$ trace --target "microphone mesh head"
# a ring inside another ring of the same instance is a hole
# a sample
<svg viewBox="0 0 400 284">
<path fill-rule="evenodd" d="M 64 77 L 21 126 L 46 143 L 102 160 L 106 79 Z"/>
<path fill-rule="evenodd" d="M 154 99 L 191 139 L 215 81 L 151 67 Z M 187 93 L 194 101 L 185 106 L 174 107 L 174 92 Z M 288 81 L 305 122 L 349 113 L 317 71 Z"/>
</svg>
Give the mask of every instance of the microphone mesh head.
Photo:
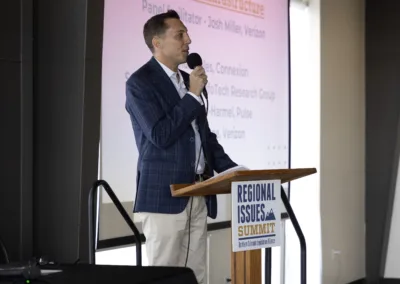
<svg viewBox="0 0 400 284">
<path fill-rule="evenodd" d="M 190 53 L 187 58 L 187 65 L 188 65 L 190 69 L 194 69 L 195 67 L 203 65 L 202 64 L 202 59 L 198 53 Z"/>
</svg>

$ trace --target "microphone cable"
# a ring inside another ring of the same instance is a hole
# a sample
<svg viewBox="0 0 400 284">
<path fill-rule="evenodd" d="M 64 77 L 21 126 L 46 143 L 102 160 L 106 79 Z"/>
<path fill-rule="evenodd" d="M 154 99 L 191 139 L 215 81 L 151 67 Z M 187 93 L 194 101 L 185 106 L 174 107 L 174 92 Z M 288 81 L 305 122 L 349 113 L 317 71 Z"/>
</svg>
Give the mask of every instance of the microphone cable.
<svg viewBox="0 0 400 284">
<path fill-rule="evenodd" d="M 191 199 L 190 204 L 188 219 L 188 240 L 186 258 L 185 263 L 185 267 L 187 267 L 188 258 L 189 254 L 190 246 L 190 238 L 191 222 L 193 202 L 193 196 L 189 198 Z M 194 181 L 197 174 L 197 168 L 199 164 L 200 160 L 200 156 L 202 152 L 203 148 L 203 141 L 201 141 L 201 146 L 199 152 L 198 158 L 196 164 L 194 174 Z M 207 96 L 203 96 L 205 97 L 207 102 L 206 107 L 206 118 L 208 114 L 208 105 L 209 107 L 208 94 Z M 203 127 L 203 132 L 205 132 L 206 128 L 206 120 Z M 204 106 L 205 102 L 200 94 L 200 97 Z M 205 86 L 203 92 L 207 93 Z M 204 137 L 204 140 L 206 140 L 206 137 Z"/>
</svg>

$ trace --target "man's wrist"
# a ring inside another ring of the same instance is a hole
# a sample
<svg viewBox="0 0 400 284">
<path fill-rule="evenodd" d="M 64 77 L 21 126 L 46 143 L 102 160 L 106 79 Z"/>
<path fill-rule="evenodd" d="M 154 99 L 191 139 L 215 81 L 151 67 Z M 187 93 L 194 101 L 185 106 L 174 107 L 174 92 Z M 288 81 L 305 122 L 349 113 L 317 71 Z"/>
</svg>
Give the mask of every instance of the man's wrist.
<svg viewBox="0 0 400 284">
<path fill-rule="evenodd" d="M 199 97 L 201 96 L 201 92 L 197 93 L 198 92 L 194 92 L 194 91 L 189 89 L 189 91 L 188 92 Z"/>
<path fill-rule="evenodd" d="M 203 102 L 200 96 L 197 95 L 192 92 L 188 91 L 190 92 L 186 93 L 190 95 L 197 100 L 202 106 L 203 104 Z"/>
</svg>

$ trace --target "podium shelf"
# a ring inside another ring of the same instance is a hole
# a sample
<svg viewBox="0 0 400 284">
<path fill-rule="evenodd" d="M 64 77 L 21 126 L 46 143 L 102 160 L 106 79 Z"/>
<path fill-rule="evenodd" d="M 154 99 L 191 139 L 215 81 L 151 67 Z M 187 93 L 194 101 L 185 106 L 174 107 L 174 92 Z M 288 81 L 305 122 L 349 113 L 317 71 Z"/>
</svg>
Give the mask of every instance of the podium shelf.
<svg viewBox="0 0 400 284">
<path fill-rule="evenodd" d="M 176 197 L 183 196 L 201 196 L 217 194 L 231 194 L 231 183 L 237 181 L 247 181 L 270 180 L 280 180 L 282 184 L 288 182 L 313 174 L 317 172 L 315 168 L 301 168 L 299 169 L 283 169 L 261 170 L 253 170 L 237 171 L 215 177 L 197 184 L 174 184 L 170 186 L 172 196 Z"/>
</svg>

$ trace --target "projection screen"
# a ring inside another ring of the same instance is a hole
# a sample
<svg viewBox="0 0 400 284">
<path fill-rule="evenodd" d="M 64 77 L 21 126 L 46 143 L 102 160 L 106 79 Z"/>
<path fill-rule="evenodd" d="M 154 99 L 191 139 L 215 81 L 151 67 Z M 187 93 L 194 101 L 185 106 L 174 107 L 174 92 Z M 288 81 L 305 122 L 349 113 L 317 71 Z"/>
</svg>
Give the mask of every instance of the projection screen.
<svg viewBox="0 0 400 284">
<path fill-rule="evenodd" d="M 209 109 L 208 118 L 210 127 L 217 135 L 219 141 L 234 161 L 251 169 L 289 168 L 289 49 L 288 4 L 287 0 L 150 0 L 105 0 L 103 50 L 101 128 L 99 171 L 100 178 L 108 182 L 128 212 L 132 215 L 134 201 L 136 190 L 136 168 L 138 156 L 131 124 L 128 114 L 125 109 L 125 83 L 130 74 L 148 61 L 152 55 L 143 40 L 143 25 L 152 15 L 172 9 L 177 11 L 188 29 L 192 42 L 189 49 L 200 54 L 209 79 L 207 87 L 209 98 Z M 103 194 L 100 199 L 99 240 L 104 240 L 126 236 L 132 234 L 107 196 Z M 229 221 L 231 212 L 230 195 L 218 196 L 218 216 L 215 220 L 209 219 L 209 223 Z M 179 68 L 190 73 L 190 69 L 184 64 Z M 140 230 L 140 224 L 134 220 Z"/>
</svg>

